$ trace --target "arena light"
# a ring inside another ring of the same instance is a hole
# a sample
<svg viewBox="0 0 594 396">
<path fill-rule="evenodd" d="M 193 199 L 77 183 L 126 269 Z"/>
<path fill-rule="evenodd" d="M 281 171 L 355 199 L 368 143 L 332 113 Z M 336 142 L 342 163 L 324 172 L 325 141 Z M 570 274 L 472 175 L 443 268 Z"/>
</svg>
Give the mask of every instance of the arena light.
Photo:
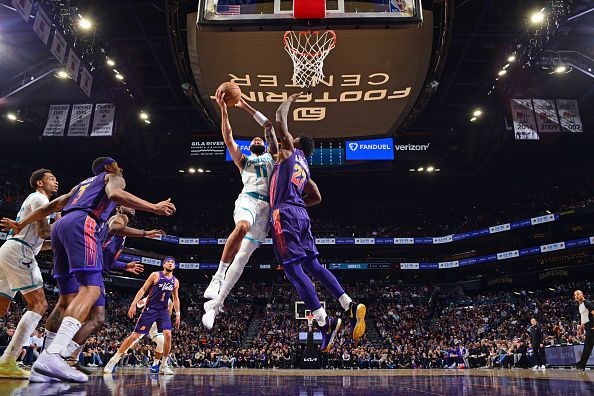
<svg viewBox="0 0 594 396">
<path fill-rule="evenodd" d="M 186 172 L 182 169 L 179 169 L 178 172 L 180 173 L 184 173 Z"/>
<path fill-rule="evenodd" d="M 209 169 L 205 170 L 206 173 L 211 173 L 211 170 L 207 170 Z"/>
<path fill-rule="evenodd" d="M 59 70 L 55 76 L 61 79 L 65 79 L 69 78 L 69 76 L 67 72 L 63 70 Z"/>
<path fill-rule="evenodd" d="M 531 22 L 534 24 L 542 24 L 542 23 L 544 20 L 545 19 L 544 8 L 539 11 L 532 14 L 530 18 Z"/>
<path fill-rule="evenodd" d="M 472 122 L 475 122 L 477 119 L 477 117 L 473 117 L 469 120 Z"/>
<path fill-rule="evenodd" d="M 124 76 L 123 75 L 118 73 L 118 74 L 115 75 L 116 79 L 120 80 L 120 81 L 124 80 Z"/>
<path fill-rule="evenodd" d="M 409 172 L 414 172 L 417 170 L 413 168 L 411 168 L 410 167 Z"/>
<path fill-rule="evenodd" d="M 109 58 L 107 58 L 106 63 L 107 65 L 111 67 L 115 66 L 115 61 Z"/>
<path fill-rule="evenodd" d="M 149 119 L 145 119 L 144 122 L 147 124 L 151 124 L 151 121 Z"/>
<path fill-rule="evenodd" d="M 145 120 L 149 119 L 149 117 L 147 113 L 143 111 L 142 110 L 139 114 L 140 119 Z"/>
<path fill-rule="evenodd" d="M 426 171 L 430 173 L 431 173 L 436 169 L 432 166 L 428 166 Z"/>
<path fill-rule="evenodd" d="M 84 30 L 88 30 L 92 28 L 93 26 L 93 25 L 92 21 L 84 17 L 80 16 L 79 22 L 78 23 L 79 27 L 83 29 Z"/>
<path fill-rule="evenodd" d="M 507 70 L 503 69 L 498 72 L 498 76 L 502 76 L 506 74 L 507 72 Z"/>
<path fill-rule="evenodd" d="M 553 288 L 549 288 L 549 290 L 554 292 L 556 290 Z"/>
<path fill-rule="evenodd" d="M 16 121 L 18 120 L 18 116 L 17 118 L 16 114 L 12 113 L 8 113 L 6 116 L 6 118 L 7 118 L 11 121 Z"/>
<path fill-rule="evenodd" d="M 480 117 L 482 114 L 482 110 L 480 109 L 475 109 L 472 114 L 473 114 L 474 117 Z"/>
<path fill-rule="evenodd" d="M 509 63 L 513 63 L 516 59 L 516 56 L 514 55 L 510 55 L 507 59 L 507 60 Z"/>
<path fill-rule="evenodd" d="M 422 167 L 420 167 L 416 170 L 419 172 L 423 172 L 424 170 L 424 168 Z"/>
<path fill-rule="evenodd" d="M 555 73 L 560 74 L 565 73 L 567 71 L 567 67 L 565 65 L 561 65 L 555 68 Z"/>
<path fill-rule="evenodd" d="M 197 172 L 196 171 L 194 168 L 190 168 L 188 169 L 189 173 L 193 174 Z"/>
<path fill-rule="evenodd" d="M 442 171 L 441 170 L 440 168 L 437 168 L 433 171 L 438 172 Z"/>
<path fill-rule="evenodd" d="M 200 168 L 197 169 L 198 173 L 204 173 L 204 169 Z"/>
</svg>

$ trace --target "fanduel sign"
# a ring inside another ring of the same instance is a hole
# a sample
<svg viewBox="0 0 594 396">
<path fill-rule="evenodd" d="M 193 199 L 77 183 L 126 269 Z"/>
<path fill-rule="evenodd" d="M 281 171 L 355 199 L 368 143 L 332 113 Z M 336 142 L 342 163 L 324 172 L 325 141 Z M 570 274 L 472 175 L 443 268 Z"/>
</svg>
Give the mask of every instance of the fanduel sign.
<svg viewBox="0 0 594 396">
<path fill-rule="evenodd" d="M 394 146 L 392 138 L 384 138 L 384 139 L 349 141 L 346 142 L 346 160 L 394 160 Z"/>
</svg>

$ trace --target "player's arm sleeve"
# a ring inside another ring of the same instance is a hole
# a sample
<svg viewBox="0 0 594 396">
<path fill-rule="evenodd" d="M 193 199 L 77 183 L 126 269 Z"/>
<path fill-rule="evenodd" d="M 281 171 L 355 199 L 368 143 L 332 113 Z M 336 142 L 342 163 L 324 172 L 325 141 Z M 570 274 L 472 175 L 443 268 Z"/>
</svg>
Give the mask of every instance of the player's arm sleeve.
<svg viewBox="0 0 594 396">
<path fill-rule="evenodd" d="M 112 264 L 111 269 L 114 270 L 125 270 L 128 264 L 122 261 L 116 261 Z"/>
</svg>

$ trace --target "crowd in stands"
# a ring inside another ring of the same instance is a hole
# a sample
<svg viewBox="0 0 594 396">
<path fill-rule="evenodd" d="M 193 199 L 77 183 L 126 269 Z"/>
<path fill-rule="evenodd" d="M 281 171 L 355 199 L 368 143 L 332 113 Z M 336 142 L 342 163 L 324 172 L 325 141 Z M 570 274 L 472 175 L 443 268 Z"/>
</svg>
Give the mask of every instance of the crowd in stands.
<svg viewBox="0 0 594 396">
<path fill-rule="evenodd" d="M 368 308 L 368 332 L 362 339 L 355 342 L 350 335 L 348 320 L 338 305 L 322 293 L 329 315 L 342 316 L 344 324 L 332 352 L 320 355 L 324 368 L 392 369 L 401 368 L 466 368 L 527 367 L 533 365 L 527 329 L 533 316 L 543 326 L 547 345 L 581 342 L 576 333 L 578 321 L 577 305 L 572 301 L 572 291 L 579 287 L 588 295 L 594 291 L 594 283 L 567 284 L 531 291 L 501 291 L 475 295 L 464 295 L 428 285 L 412 285 L 360 282 L 346 287 L 355 300 L 367 302 Z M 308 321 L 295 319 L 295 294 L 290 284 L 241 283 L 228 300 L 213 329 L 208 332 L 201 323 L 204 284 L 187 285 L 181 289 L 182 323 L 180 329 L 173 332 L 172 364 L 176 367 L 297 368 L 306 343 L 299 342 L 299 333 L 308 331 Z M 128 305 L 134 296 L 132 289 L 108 292 L 106 325 L 89 339 L 79 359 L 87 366 L 103 366 L 134 327 L 134 320 L 127 318 Z M 154 345 L 148 336 L 127 352 L 120 362 L 121 366 L 148 366 L 154 357 Z M 0 350 L 7 345 L 14 327 L 25 309 L 23 300 L 17 297 L 6 317 L 0 320 Z M 39 328 L 24 346 L 19 359 L 23 364 L 31 364 L 42 349 L 43 328 Z M 55 287 L 45 286 L 51 310 L 57 299 Z"/>
</svg>

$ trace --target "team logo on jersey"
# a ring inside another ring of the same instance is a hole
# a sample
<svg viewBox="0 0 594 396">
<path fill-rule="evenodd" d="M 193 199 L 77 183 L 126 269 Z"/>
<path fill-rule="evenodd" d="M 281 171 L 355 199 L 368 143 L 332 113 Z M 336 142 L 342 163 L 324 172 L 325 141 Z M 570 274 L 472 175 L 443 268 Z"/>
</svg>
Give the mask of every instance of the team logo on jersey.
<svg viewBox="0 0 594 396">
<path fill-rule="evenodd" d="M 138 330 L 143 331 L 146 329 L 146 326 L 143 326 Z"/>
<path fill-rule="evenodd" d="M 163 283 L 165 284 L 160 284 L 159 287 L 160 287 L 162 291 L 173 291 L 174 287 L 174 284 L 170 283 Z"/>
<path fill-rule="evenodd" d="M 24 262 L 26 261 L 21 261 L 21 263 L 22 265 L 28 267 L 26 268 L 31 269 L 31 265 L 33 262 L 34 261 Z"/>
</svg>

